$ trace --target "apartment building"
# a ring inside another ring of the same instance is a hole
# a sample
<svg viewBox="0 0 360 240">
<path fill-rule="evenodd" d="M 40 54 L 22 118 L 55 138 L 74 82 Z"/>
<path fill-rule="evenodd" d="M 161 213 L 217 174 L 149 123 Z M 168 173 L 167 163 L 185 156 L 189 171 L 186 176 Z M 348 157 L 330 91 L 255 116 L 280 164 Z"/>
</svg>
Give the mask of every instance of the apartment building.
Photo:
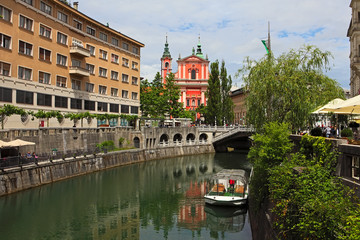
<svg viewBox="0 0 360 240">
<path fill-rule="evenodd" d="M 67 1 L 51 0 L 6 0 L 0 2 L 0 106 L 11 104 L 27 110 L 36 111 L 40 109 L 47 111 L 58 110 L 63 113 L 70 112 L 81 112 L 119 114 L 139 114 L 140 98 L 140 49 L 145 45 L 95 20 L 79 11 L 77 1 L 71 6 Z M 19 127 L 36 127 L 43 123 L 26 116 L 11 116 L 6 119 L 6 128 Z M 58 122 L 54 119 L 50 126 L 72 126 L 73 122 Z M 95 126 L 100 124 L 95 120 L 88 119 L 87 126 Z M 115 120 L 111 125 L 118 125 L 121 123 Z"/>
</svg>

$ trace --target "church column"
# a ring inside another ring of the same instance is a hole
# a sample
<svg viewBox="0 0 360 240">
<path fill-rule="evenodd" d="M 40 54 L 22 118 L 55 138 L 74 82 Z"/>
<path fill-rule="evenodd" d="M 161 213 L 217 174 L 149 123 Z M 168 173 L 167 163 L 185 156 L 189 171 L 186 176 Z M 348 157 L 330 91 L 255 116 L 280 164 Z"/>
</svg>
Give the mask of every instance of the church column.
<svg viewBox="0 0 360 240">
<path fill-rule="evenodd" d="M 186 90 L 184 90 L 183 93 L 183 98 L 182 96 L 183 100 L 182 98 L 183 104 L 184 109 L 186 106 Z"/>
<path fill-rule="evenodd" d="M 201 104 L 204 104 L 205 106 L 205 93 L 202 89 L 201 94 Z"/>
<path fill-rule="evenodd" d="M 203 63 L 202 65 L 202 79 L 204 79 L 205 69 L 205 65 Z"/>
<path fill-rule="evenodd" d="M 183 63 L 182 65 L 183 74 L 182 77 L 183 79 L 186 78 L 185 71 L 185 67 Z"/>
</svg>

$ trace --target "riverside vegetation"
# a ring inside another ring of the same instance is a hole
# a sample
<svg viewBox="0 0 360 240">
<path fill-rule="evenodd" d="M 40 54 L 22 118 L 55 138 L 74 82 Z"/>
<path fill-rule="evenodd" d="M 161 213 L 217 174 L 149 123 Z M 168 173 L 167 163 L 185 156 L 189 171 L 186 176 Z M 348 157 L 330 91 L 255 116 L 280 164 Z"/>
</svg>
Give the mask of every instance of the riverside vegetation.
<svg viewBox="0 0 360 240">
<path fill-rule="evenodd" d="M 290 133 L 288 124 L 271 122 L 265 125 L 263 133 L 255 135 L 253 145 L 248 155 L 253 164 L 254 174 L 251 180 L 251 203 L 257 212 L 265 202 L 271 202 L 275 231 L 280 239 L 359 239 L 360 233 L 360 216 L 359 199 L 354 196 L 352 191 L 341 183 L 341 178 L 334 176 L 338 153 L 324 137 L 314 137 L 307 135 L 303 136 L 299 152 L 291 153 L 293 145 L 289 139 Z"/>
</svg>

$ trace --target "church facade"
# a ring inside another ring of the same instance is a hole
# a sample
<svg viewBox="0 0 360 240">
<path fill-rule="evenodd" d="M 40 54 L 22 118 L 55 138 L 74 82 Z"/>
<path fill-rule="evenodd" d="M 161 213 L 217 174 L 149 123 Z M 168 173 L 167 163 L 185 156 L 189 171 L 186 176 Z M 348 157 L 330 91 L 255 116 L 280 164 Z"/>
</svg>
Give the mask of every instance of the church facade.
<svg viewBox="0 0 360 240">
<path fill-rule="evenodd" d="M 208 56 L 204 57 L 201 49 L 200 38 L 199 39 L 199 43 L 197 45 L 196 53 L 194 47 L 192 50 L 192 54 L 184 58 L 179 57 L 177 61 L 177 72 L 173 72 L 172 65 L 172 58 L 169 49 L 167 39 L 166 40 L 164 51 L 163 55 L 161 59 L 161 74 L 164 84 L 166 80 L 166 76 L 170 73 L 174 73 L 175 79 L 176 84 L 180 87 L 181 95 L 179 101 L 182 102 L 184 107 L 189 110 L 194 110 L 203 104 L 206 107 L 206 100 L 205 93 L 207 89 L 208 85 L 209 73 L 209 65 Z"/>
</svg>

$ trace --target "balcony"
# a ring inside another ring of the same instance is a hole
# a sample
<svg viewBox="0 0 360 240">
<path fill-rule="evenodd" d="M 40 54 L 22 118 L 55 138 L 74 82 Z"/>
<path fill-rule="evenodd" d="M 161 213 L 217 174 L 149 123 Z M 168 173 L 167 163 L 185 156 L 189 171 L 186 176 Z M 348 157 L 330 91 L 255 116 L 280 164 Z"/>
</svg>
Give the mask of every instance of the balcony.
<svg viewBox="0 0 360 240">
<path fill-rule="evenodd" d="M 75 45 L 73 44 L 70 48 L 70 52 L 71 54 L 75 54 L 79 56 L 86 57 L 90 57 L 90 51 L 88 49 L 81 47 L 83 46 Z"/>
<path fill-rule="evenodd" d="M 79 76 L 84 77 L 89 77 L 90 75 L 90 74 L 89 70 L 78 66 L 70 66 L 69 68 L 69 72 L 70 74 Z"/>
</svg>

